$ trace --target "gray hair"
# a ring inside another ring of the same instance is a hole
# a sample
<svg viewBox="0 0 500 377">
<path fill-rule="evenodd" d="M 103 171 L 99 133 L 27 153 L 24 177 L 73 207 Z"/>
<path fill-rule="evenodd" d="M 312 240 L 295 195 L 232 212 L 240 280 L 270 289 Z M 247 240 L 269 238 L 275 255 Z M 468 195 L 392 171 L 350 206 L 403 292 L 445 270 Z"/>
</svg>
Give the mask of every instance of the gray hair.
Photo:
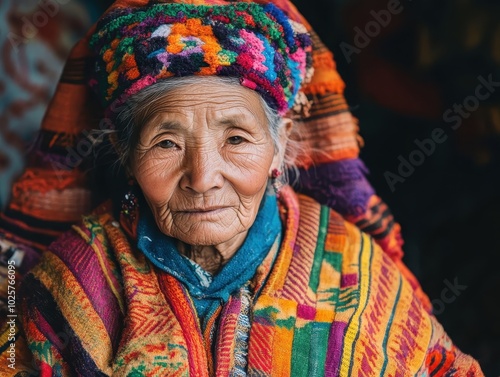
<svg viewBox="0 0 500 377">
<path fill-rule="evenodd" d="M 148 87 L 128 99 L 126 104 L 121 108 L 117 118 L 118 129 L 117 146 L 119 153 L 120 162 L 125 166 L 129 163 L 133 151 L 136 147 L 139 141 L 141 126 L 140 121 L 137 116 L 141 109 L 157 101 L 167 93 L 180 87 L 187 85 L 197 84 L 202 80 L 212 80 L 214 85 L 222 83 L 241 86 L 239 79 L 232 77 L 213 77 L 187 76 L 163 80 Z M 280 153 L 282 146 L 280 142 L 280 129 L 282 125 L 282 117 L 278 114 L 276 110 L 272 109 L 260 95 L 259 98 L 267 120 L 267 124 L 275 149 L 275 153 Z"/>
</svg>

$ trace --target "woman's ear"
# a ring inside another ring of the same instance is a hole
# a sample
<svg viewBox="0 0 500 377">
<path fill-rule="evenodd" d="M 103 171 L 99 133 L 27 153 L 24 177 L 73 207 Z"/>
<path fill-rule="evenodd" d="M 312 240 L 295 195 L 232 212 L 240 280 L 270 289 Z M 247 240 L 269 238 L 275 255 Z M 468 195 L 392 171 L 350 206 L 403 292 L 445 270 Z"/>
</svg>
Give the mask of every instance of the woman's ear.
<svg viewBox="0 0 500 377">
<path fill-rule="evenodd" d="M 285 117 L 283 118 L 282 119 L 282 124 L 283 122 L 282 131 L 284 128 L 286 139 L 287 141 L 290 136 L 293 128 L 293 123 L 292 119 Z"/>
<path fill-rule="evenodd" d="M 273 159 L 269 172 L 269 177 L 272 177 L 272 173 L 274 169 L 281 170 L 282 168 L 284 159 L 286 151 L 288 140 L 293 128 L 293 121 L 289 118 L 284 117 L 281 121 L 281 124 L 279 128 L 278 143 L 279 144 Z"/>
</svg>

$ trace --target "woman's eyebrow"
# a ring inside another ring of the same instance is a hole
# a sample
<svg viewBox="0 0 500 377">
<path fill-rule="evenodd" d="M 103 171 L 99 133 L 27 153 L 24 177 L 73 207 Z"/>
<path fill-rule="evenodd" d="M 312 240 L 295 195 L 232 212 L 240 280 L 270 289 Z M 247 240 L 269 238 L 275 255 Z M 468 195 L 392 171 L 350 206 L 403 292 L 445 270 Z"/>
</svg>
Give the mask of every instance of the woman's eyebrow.
<svg viewBox="0 0 500 377">
<path fill-rule="evenodd" d="M 224 117 L 222 118 L 217 120 L 217 124 L 222 125 L 239 125 L 241 122 L 237 119 L 234 117 Z"/>
<path fill-rule="evenodd" d="M 256 121 L 254 118 L 248 115 L 243 115 L 239 114 L 239 116 L 225 116 L 217 120 L 217 125 L 228 126 L 242 127 L 246 128 L 254 122 Z"/>
<path fill-rule="evenodd" d="M 164 121 L 158 124 L 154 127 L 154 130 L 158 132 L 160 131 L 177 130 L 181 129 L 182 127 L 180 123 L 176 121 L 170 121 L 166 120 L 168 121 Z"/>
</svg>

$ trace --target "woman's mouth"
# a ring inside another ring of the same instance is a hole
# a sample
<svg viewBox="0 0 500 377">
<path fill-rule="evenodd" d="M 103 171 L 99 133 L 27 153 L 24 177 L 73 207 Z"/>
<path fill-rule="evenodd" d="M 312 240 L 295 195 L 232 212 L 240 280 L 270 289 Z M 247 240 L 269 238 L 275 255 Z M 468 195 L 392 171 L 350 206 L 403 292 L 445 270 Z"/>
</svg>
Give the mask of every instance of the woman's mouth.
<svg viewBox="0 0 500 377">
<path fill-rule="evenodd" d="M 230 207 L 223 207 L 220 206 L 216 207 L 203 207 L 186 209 L 178 212 L 178 214 L 191 217 L 192 218 L 196 218 L 196 220 L 202 220 L 207 219 L 219 218 L 221 213 L 228 209 Z"/>
<path fill-rule="evenodd" d="M 201 207 L 188 209 L 180 211 L 178 212 L 195 213 L 205 213 L 217 211 L 227 208 L 228 207 L 219 206 L 215 206 L 217 207 Z"/>
</svg>

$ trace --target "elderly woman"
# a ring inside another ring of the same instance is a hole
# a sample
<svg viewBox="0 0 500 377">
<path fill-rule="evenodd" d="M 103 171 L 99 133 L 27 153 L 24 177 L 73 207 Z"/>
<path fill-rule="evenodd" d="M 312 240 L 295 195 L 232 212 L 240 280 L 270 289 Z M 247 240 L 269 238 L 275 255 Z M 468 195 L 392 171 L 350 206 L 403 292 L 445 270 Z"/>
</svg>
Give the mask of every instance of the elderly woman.
<svg viewBox="0 0 500 377">
<path fill-rule="evenodd" d="M 332 209 L 303 194 L 296 193 L 283 178 L 302 152 L 293 129 L 297 114 L 307 115 L 308 100 L 300 90 L 312 79 L 312 40 L 289 3 L 279 2 L 281 9 L 270 3 L 208 1 L 187 3 L 132 1 L 118 1 L 100 20 L 90 39 L 93 60 L 88 81 L 106 112 L 107 125 L 112 124 L 108 157 L 115 155 L 128 179 L 127 189 L 102 205 L 49 247 L 36 267 L 23 279 L 20 312 L 24 335 L 17 340 L 18 360 L 10 374 L 36 369 L 41 376 L 156 376 L 179 375 L 202 376 L 347 376 L 482 375 L 478 363 L 455 348 L 433 316 L 426 309 L 427 301 L 400 262 L 395 264 L 375 241 Z"/>
</svg>

